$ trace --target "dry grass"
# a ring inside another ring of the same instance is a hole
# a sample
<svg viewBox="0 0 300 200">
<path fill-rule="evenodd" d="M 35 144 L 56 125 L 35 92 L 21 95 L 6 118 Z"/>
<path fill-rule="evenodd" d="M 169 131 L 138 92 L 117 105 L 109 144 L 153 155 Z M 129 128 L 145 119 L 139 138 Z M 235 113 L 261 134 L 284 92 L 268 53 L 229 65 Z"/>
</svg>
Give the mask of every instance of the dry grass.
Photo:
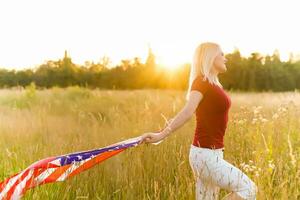
<svg viewBox="0 0 300 200">
<path fill-rule="evenodd" d="M 50 90 L 36 91 L 30 88 L 24 91 L 14 90 L 0 90 L 0 97 L 0 176 L 1 180 L 23 169 L 35 161 L 46 157 L 102 147 L 128 138 L 137 136 L 147 131 L 157 130 L 164 126 L 163 115 L 169 118 L 174 117 L 184 105 L 184 92 L 169 90 L 133 90 L 126 91 L 90 90 L 74 87 L 66 89 L 55 88 Z M 241 169 L 255 181 L 259 188 L 258 199 L 300 199 L 300 193 L 300 97 L 300 93 L 231 93 L 232 105 L 230 112 L 230 119 L 225 138 L 225 159 Z M 91 169 L 64 182 L 44 185 L 28 192 L 23 199 L 155 199 L 194 199 L 194 181 L 188 159 L 189 148 L 193 138 L 193 133 L 195 126 L 195 117 L 194 117 L 159 145 L 143 145 L 129 149 L 122 153 L 107 160 Z M 225 196 L 226 191 L 221 190 L 221 197 Z"/>
</svg>

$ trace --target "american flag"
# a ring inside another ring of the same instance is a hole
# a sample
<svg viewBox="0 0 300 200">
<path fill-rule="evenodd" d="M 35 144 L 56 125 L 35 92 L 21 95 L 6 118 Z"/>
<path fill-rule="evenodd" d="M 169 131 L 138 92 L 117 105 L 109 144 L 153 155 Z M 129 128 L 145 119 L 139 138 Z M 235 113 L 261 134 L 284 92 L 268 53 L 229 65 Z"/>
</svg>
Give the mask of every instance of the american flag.
<svg viewBox="0 0 300 200">
<path fill-rule="evenodd" d="M 119 142 L 102 148 L 86 151 L 74 153 L 53 157 L 46 158 L 38 161 L 34 163 L 28 167 L 24 170 L 8 178 L 0 183 L 0 200 L 6 200 L 10 199 L 15 200 L 20 199 L 24 195 L 26 191 L 37 186 L 48 183 L 59 181 L 64 181 L 64 180 L 90 168 L 99 163 L 121 152 L 130 147 L 138 146 L 140 139 L 141 141 L 141 136 Z"/>
</svg>

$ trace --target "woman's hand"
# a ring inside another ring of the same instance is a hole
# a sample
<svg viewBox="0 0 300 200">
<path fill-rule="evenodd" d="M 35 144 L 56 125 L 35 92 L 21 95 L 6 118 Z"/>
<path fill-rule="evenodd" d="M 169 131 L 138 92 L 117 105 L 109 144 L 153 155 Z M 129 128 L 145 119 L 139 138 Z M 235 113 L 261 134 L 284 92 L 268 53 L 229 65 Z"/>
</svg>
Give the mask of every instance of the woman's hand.
<svg viewBox="0 0 300 200">
<path fill-rule="evenodd" d="M 144 133 L 142 136 L 141 141 L 140 140 L 139 144 L 146 143 L 146 144 L 149 143 L 156 143 L 162 140 L 163 138 L 161 133 L 157 133 L 149 132 L 148 133 Z"/>
</svg>

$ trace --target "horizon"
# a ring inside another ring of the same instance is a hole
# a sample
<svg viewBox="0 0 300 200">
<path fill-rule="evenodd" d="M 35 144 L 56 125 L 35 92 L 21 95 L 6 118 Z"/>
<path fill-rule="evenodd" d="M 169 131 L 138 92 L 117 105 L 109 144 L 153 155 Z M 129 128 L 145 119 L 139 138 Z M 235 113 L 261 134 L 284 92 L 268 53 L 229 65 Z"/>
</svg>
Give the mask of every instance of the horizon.
<svg viewBox="0 0 300 200">
<path fill-rule="evenodd" d="M 74 59 L 66 49 L 68 58 L 71 58 L 72 61 L 75 65 L 84 66 L 86 61 L 91 63 L 94 62 L 95 64 L 99 63 L 100 59 L 104 57 L 105 56 L 109 58 L 111 62 L 111 64 L 107 66 L 110 69 L 116 67 L 120 64 L 122 60 L 128 60 L 132 61 L 134 58 L 138 58 L 143 63 L 145 63 L 146 59 L 146 57 L 142 58 L 137 56 L 134 56 L 130 58 L 126 58 L 122 59 L 117 62 L 113 62 L 110 57 L 106 56 L 107 55 L 100 56 L 98 61 L 91 60 L 87 60 L 82 63 L 78 63 L 74 61 Z M 0 66 L 0 69 L 13 70 L 21 71 L 22 70 L 28 70 L 28 69 L 32 70 L 37 68 L 41 65 L 49 61 L 57 61 L 63 59 L 64 55 L 63 53 L 60 57 L 53 59 L 45 59 L 44 62 L 38 64 L 34 66 L 25 67 L 19 68 L 11 68 L 3 66 Z M 186 64 L 191 64 L 191 61 L 182 62 L 171 66 L 166 66 L 166 64 L 158 60 L 157 65 L 158 66 L 163 68 L 167 70 L 175 70 L 181 67 Z M 247 55 L 243 55 L 240 49 L 235 48 L 240 52 L 241 56 L 241 57 L 248 58 L 251 54 L 252 53 L 260 53 L 258 54 L 264 57 L 269 55 L 270 57 L 275 51 L 279 51 L 280 60 L 283 61 L 288 61 L 290 57 L 288 57 L 284 59 L 283 60 L 281 54 L 278 49 L 275 49 L 272 53 L 268 54 L 263 54 L 259 52 L 251 52 Z M 293 54 L 293 60 L 296 61 L 300 61 L 300 54 Z M 233 52 L 225 52 L 225 55 L 228 54 L 232 53 L 236 50 L 231 51 Z M 156 57 L 157 55 L 153 52 Z"/>
</svg>

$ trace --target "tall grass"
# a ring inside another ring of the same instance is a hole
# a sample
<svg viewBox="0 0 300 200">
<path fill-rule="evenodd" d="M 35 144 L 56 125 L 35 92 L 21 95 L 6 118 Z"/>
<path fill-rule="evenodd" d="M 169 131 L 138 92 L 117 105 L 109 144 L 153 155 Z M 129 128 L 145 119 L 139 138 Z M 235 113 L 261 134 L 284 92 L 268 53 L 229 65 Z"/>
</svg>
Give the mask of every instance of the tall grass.
<svg viewBox="0 0 300 200">
<path fill-rule="evenodd" d="M 108 90 L 91 90 L 75 87 L 36 91 L 33 84 L 25 90 L 0 90 L 0 180 L 22 170 L 35 161 L 46 157 L 102 147 L 126 139 L 140 135 L 145 132 L 158 130 L 166 124 L 162 116 L 169 118 L 174 117 L 184 105 L 184 92 L 171 90 L 127 90 L 122 91 Z M 300 199 L 300 93 L 230 93 L 232 103 L 228 127 L 225 137 L 225 147 L 224 158 L 242 170 L 255 181 L 259 189 L 258 199 Z M 189 147 L 192 142 L 195 125 L 194 117 L 159 145 L 143 145 L 132 148 L 109 159 L 91 169 L 64 182 L 43 185 L 30 191 L 25 195 L 24 199 L 154 199 L 195 199 L 195 189 L 193 176 L 188 160 Z M 227 191 L 221 189 L 221 198 L 226 195 Z"/>
</svg>

